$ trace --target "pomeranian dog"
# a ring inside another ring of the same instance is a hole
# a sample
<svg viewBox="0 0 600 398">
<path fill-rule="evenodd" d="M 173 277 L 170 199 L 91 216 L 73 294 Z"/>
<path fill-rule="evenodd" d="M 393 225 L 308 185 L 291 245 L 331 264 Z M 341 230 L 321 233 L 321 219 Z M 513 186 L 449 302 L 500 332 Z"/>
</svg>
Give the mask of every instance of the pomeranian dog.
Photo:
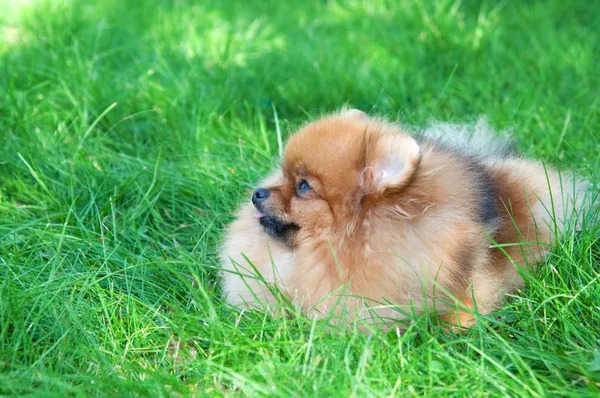
<svg viewBox="0 0 600 398">
<path fill-rule="evenodd" d="M 468 127 L 440 123 L 413 135 L 399 125 L 368 116 L 359 110 L 344 110 L 307 125 L 290 137 L 280 166 L 254 190 L 248 203 L 242 206 L 226 233 L 220 252 L 224 282 L 223 291 L 228 302 L 236 306 L 251 308 L 274 303 L 278 294 L 283 294 L 301 311 L 311 316 L 350 314 L 346 319 L 360 319 L 370 323 L 406 320 L 408 315 L 433 309 L 450 323 L 469 327 L 477 312 L 487 314 L 497 308 L 504 294 L 523 286 L 524 282 L 519 271 L 542 261 L 560 232 L 580 214 L 586 185 L 575 178 L 548 169 L 539 163 L 521 159 L 512 154 L 511 142 L 495 138 L 485 121 L 480 121 L 469 134 Z"/>
</svg>

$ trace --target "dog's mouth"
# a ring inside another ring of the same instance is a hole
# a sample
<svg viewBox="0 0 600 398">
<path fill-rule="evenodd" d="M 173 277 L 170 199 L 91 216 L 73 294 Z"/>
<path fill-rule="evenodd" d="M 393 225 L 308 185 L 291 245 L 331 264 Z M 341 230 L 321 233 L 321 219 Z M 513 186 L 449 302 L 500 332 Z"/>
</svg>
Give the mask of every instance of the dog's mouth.
<svg viewBox="0 0 600 398">
<path fill-rule="evenodd" d="M 300 229 L 297 224 L 283 221 L 271 215 L 269 215 L 257 210 L 255 216 L 267 234 L 280 241 L 288 245 L 291 244 L 293 234 Z"/>
</svg>

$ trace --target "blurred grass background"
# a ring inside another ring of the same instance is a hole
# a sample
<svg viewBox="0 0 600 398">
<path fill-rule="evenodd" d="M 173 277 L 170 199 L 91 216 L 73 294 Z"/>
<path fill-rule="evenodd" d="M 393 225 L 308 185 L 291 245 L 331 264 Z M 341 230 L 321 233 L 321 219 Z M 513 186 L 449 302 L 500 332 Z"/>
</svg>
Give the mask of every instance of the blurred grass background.
<svg viewBox="0 0 600 398">
<path fill-rule="evenodd" d="M 339 396 L 597 396 L 600 391 L 600 283 L 598 229 L 590 226 L 582 234 L 567 236 L 545 266 L 505 308 L 463 334 L 440 329 L 424 314 L 406 334 L 369 337 L 345 332 L 330 335 L 306 319 L 272 319 L 260 314 L 242 314 L 226 307 L 220 299 L 215 248 L 224 226 L 253 183 L 270 168 L 278 151 L 275 112 L 285 136 L 303 121 L 347 103 L 373 114 L 383 114 L 414 126 L 435 119 L 468 123 L 484 113 L 496 129 L 513 129 L 523 154 L 574 169 L 597 181 L 600 147 L 600 3 L 589 1 L 313 1 L 162 1 L 0 0 L 0 341 L 0 395 L 74 396 L 97 395 L 135 396 L 208 395 Z M 173 358 L 170 348 L 184 340 L 180 358 Z"/>
</svg>

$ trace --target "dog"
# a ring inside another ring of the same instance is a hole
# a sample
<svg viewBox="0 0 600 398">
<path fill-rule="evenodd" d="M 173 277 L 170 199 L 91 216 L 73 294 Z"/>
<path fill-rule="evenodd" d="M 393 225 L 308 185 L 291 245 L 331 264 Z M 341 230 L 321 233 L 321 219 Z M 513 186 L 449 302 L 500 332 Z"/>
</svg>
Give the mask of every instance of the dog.
<svg viewBox="0 0 600 398">
<path fill-rule="evenodd" d="M 582 214 L 587 184 L 572 175 L 561 174 L 539 163 L 516 156 L 510 139 L 496 138 L 484 119 L 472 127 L 439 123 L 417 133 L 411 133 L 401 126 L 354 109 L 343 109 L 304 126 L 290 137 L 285 148 L 281 165 L 262 181 L 236 215 L 226 232 L 220 249 L 225 299 L 234 306 L 249 308 L 275 304 L 277 294 L 283 295 L 300 311 L 312 317 L 323 317 L 329 314 L 352 314 L 345 318 L 386 324 L 405 321 L 412 313 L 433 310 L 453 325 L 472 326 L 476 313 L 488 314 L 498 308 L 505 294 L 525 285 L 520 270 L 527 270 L 543 261 L 561 232 Z"/>
</svg>

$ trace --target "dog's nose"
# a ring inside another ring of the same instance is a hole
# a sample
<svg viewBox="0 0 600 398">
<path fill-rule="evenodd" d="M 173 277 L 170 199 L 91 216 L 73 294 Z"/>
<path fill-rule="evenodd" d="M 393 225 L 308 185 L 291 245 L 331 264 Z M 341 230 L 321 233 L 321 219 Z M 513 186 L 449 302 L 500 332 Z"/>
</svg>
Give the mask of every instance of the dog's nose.
<svg viewBox="0 0 600 398">
<path fill-rule="evenodd" d="M 252 202 L 255 206 L 263 202 L 267 199 L 268 199 L 270 195 L 270 191 L 267 189 L 261 188 L 257 188 L 254 192 L 252 196 Z"/>
</svg>

